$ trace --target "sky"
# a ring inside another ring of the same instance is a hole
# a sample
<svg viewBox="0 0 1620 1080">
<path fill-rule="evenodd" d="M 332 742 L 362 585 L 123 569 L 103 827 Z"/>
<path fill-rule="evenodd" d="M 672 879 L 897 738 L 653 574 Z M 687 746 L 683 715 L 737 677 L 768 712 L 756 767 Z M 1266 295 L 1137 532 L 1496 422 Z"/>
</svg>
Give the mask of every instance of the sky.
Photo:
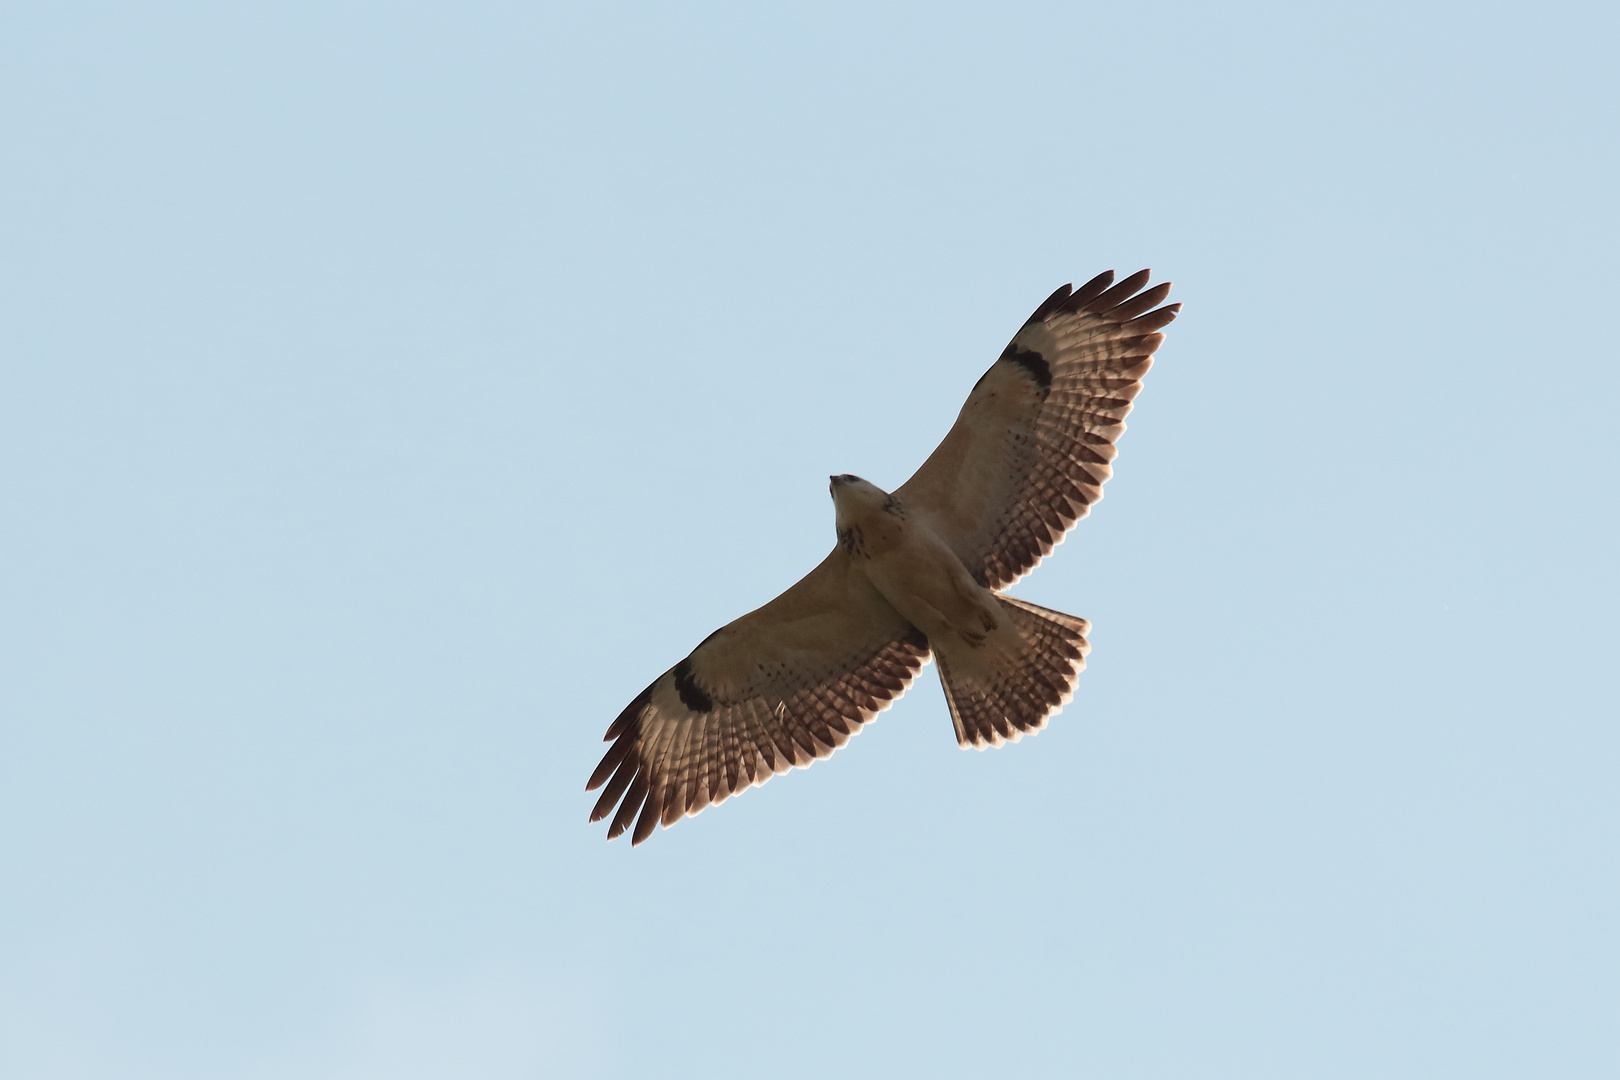
<svg viewBox="0 0 1620 1080">
<path fill-rule="evenodd" d="M 298 1080 L 671 1076 L 1606 1077 L 1620 1073 L 1620 737 L 1616 723 L 1616 375 L 1617 8 L 1595 4 L 1016 4 L 16 3 L 0 8 L 0 1075 L 32 1078 Z M 631 846 L 588 822 L 587 779 L 618 710 L 707 634 L 798 580 L 833 544 L 829 473 L 898 487 L 942 436 L 976 379 L 1054 286 L 1150 266 L 1184 304 L 1132 414 L 1106 500 L 1014 594 L 1092 620 L 1092 656 L 1074 699 L 1039 737 L 984 754 L 958 750 L 933 670 L 841 752 Z"/>
</svg>

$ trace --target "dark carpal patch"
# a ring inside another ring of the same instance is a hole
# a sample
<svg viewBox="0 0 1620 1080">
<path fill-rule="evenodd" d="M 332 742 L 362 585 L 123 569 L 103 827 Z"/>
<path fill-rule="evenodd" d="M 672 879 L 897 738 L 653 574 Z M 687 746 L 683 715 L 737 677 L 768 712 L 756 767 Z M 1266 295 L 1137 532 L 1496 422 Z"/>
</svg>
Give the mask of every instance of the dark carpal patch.
<svg viewBox="0 0 1620 1080">
<path fill-rule="evenodd" d="M 676 690 L 683 704 L 694 712 L 707 713 L 713 709 L 713 699 L 695 680 L 692 674 L 690 656 L 680 661 L 673 669 L 673 673 Z"/>
<path fill-rule="evenodd" d="M 1044 391 L 1049 390 L 1052 382 L 1052 375 L 1050 367 L 1044 356 L 1037 351 L 1020 348 L 1010 343 L 1000 359 L 1015 363 L 1023 367 Z"/>
</svg>

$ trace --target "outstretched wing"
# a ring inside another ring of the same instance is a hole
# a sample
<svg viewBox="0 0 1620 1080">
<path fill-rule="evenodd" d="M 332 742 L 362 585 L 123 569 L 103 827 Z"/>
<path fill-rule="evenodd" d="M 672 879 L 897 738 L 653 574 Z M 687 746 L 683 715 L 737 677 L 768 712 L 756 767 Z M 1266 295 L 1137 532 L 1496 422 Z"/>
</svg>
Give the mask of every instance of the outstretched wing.
<svg viewBox="0 0 1620 1080">
<path fill-rule="evenodd" d="M 1114 273 L 1106 272 L 1072 293 L 1065 284 L 1038 308 L 975 387 L 944 441 L 896 494 L 909 507 L 926 514 L 978 581 L 991 589 L 1003 589 L 1030 571 L 1101 496 L 1124 420 L 1163 335 L 1156 332 L 1174 318 L 1181 305 L 1158 306 L 1170 291 L 1168 282 L 1142 292 L 1150 273 L 1145 269 L 1110 288 Z"/>
<path fill-rule="evenodd" d="M 614 742 L 586 784 L 588 790 L 607 784 L 589 819 L 596 822 L 615 810 L 608 839 L 621 835 L 635 819 L 632 844 L 640 844 L 661 823 L 665 827 L 776 775 L 829 755 L 902 694 L 929 657 L 928 641 L 877 592 L 842 549 L 835 549 L 816 569 L 772 602 L 718 630 L 638 696 L 609 727 L 604 740 Z"/>
</svg>

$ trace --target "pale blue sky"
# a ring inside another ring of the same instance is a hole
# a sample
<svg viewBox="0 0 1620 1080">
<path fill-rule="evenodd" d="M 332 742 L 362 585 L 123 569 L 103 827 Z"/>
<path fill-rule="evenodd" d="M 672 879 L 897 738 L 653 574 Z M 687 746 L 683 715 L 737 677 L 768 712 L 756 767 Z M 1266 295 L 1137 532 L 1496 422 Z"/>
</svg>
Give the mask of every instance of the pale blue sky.
<svg viewBox="0 0 1620 1080">
<path fill-rule="evenodd" d="M 1620 751 L 1615 694 L 1617 139 L 1616 8 L 1605 4 L 837 5 L 54 4 L 0 9 L 0 1073 L 8 1077 L 296 1080 L 568 1076 L 1609 1077 L 1620 1073 Z M 976 378 L 1054 285 L 1145 265 L 1187 303 L 1138 403 L 1106 501 L 1017 593 L 1093 620 L 1091 664 L 1074 701 L 1040 737 L 994 753 L 959 752 L 933 672 L 846 750 L 631 848 L 588 823 L 584 783 L 618 709 L 710 631 L 796 581 L 832 544 L 829 472 L 898 485 L 941 437 Z"/>
</svg>

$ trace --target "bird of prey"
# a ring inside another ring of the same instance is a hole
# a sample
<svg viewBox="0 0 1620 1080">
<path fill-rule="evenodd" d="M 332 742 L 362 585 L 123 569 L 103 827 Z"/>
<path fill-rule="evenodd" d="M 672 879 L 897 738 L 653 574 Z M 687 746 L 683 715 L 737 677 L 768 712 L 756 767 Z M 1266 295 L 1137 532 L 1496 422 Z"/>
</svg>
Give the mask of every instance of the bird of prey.
<svg viewBox="0 0 1620 1080">
<path fill-rule="evenodd" d="M 635 825 L 631 844 L 771 777 L 828 756 L 901 695 L 931 655 L 935 657 L 957 740 L 963 748 L 1001 745 L 1040 729 L 1071 697 L 1087 651 L 1088 621 L 1005 595 L 1002 591 L 1033 569 L 1101 496 L 1127 413 L 1179 304 L 1162 306 L 1170 283 L 1146 289 L 1148 270 L 1118 282 L 1107 271 L 1076 290 L 1064 284 L 1039 306 L 975 386 L 947 436 L 909 480 L 891 494 L 850 473 L 830 477 L 838 543 L 806 577 L 767 604 L 719 629 L 639 694 L 608 728 L 604 741 L 613 743 L 587 782 L 588 791 L 607 784 L 589 817 L 594 822 L 611 815 L 610 841 Z"/>
</svg>

